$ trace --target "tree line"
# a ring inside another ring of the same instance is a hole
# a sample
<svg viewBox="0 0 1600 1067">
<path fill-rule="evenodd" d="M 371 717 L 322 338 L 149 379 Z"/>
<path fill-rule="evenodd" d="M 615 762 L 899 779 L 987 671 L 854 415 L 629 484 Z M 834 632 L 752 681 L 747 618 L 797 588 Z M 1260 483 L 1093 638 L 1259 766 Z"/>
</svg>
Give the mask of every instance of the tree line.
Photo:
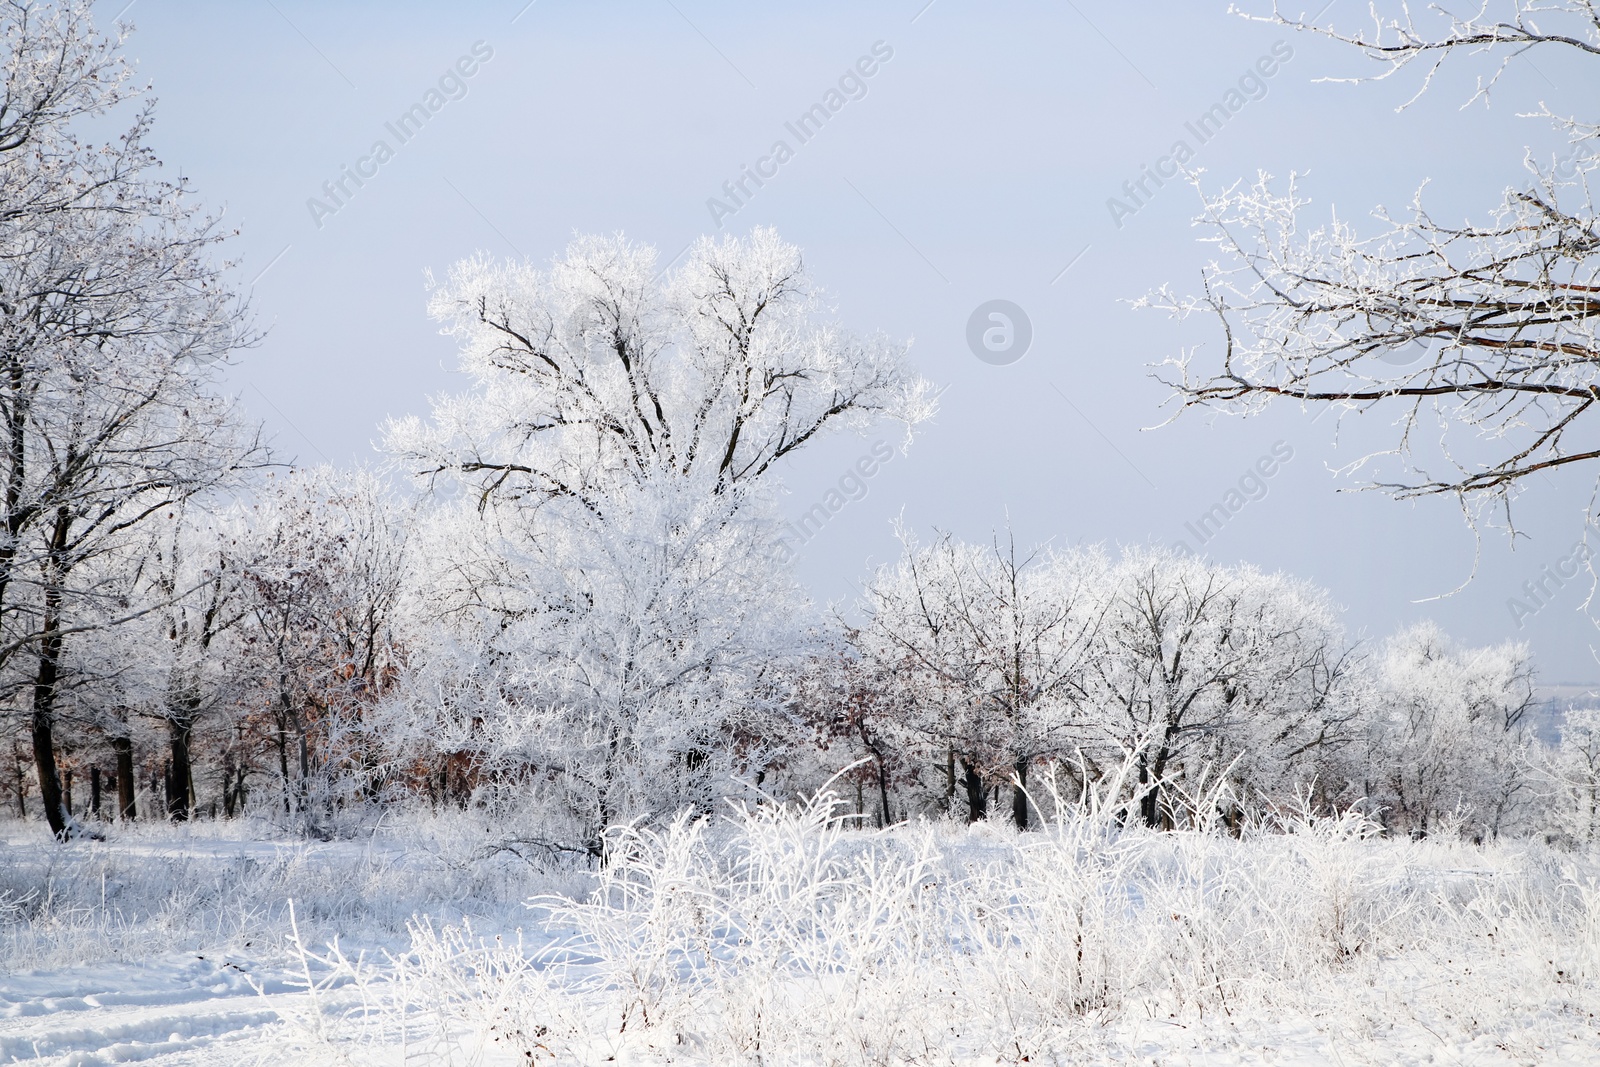
<svg viewBox="0 0 1600 1067">
<path fill-rule="evenodd" d="M 579 238 L 546 268 L 474 256 L 430 281 L 430 312 L 458 343 L 466 389 L 383 427 L 384 462 L 376 470 L 284 467 L 224 390 L 219 368 L 256 339 L 219 247 L 227 237 L 181 183 L 161 180 L 144 140 L 153 117 L 120 54 L 121 38 L 97 35 L 86 3 L 6 0 L 0 139 L 0 479 L 0 706 L 11 729 L 17 811 L 34 802 L 58 838 L 94 832 L 95 820 L 258 813 L 318 834 L 398 804 L 474 804 L 502 810 L 531 846 L 592 854 L 606 826 L 739 798 L 796 796 L 842 772 L 865 819 L 1004 816 L 1027 829 L 1050 791 L 1071 793 L 1127 769 L 1127 817 L 1160 828 L 1214 808 L 1231 823 L 1302 798 L 1329 809 L 1365 805 L 1398 832 L 1551 832 L 1591 841 L 1600 829 L 1595 719 L 1575 714 L 1554 747 L 1530 729 L 1534 672 L 1525 646 L 1460 649 L 1430 625 L 1372 644 L 1347 637 L 1327 593 L 1287 576 L 1149 548 L 1038 550 L 902 534 L 902 557 L 870 577 L 859 610 L 827 616 L 808 604 L 782 551 L 779 463 L 829 435 L 898 424 L 902 450 L 936 409 L 936 390 L 910 367 L 907 344 L 835 323 L 798 250 L 767 230 L 699 242 L 664 272 L 653 249 L 616 237 Z M 132 107 L 131 125 L 108 145 L 78 131 Z"/>
</svg>

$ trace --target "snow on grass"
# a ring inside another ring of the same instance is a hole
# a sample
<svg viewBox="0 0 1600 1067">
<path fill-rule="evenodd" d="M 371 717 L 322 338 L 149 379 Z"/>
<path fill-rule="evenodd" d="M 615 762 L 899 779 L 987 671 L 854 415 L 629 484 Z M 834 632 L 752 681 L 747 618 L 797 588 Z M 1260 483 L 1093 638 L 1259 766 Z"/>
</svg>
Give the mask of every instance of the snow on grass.
<svg viewBox="0 0 1600 1067">
<path fill-rule="evenodd" d="M 361 838 L 323 842 L 294 837 L 265 821 L 118 824 L 107 830 L 107 840 L 56 844 L 41 824 L 0 821 L 0 972 L 51 969 L 108 960 L 137 960 L 154 952 L 283 954 L 293 901 L 302 933 L 318 942 L 336 937 L 371 947 L 404 941 L 407 922 L 418 912 L 499 920 L 522 915 L 521 901 L 534 892 L 580 891 L 588 876 L 538 868 L 497 845 L 490 820 L 478 812 L 416 813 L 404 820 L 386 821 Z"/>
<path fill-rule="evenodd" d="M 1596 1063 L 1600 1037 L 1600 857 L 1561 853 L 1536 844 L 1382 839 L 1362 817 L 1285 817 L 1232 836 L 1204 829 L 1160 833 L 1119 827 L 1110 809 L 1071 805 L 1039 833 L 934 822 L 861 832 L 825 797 L 804 805 L 754 807 L 722 818 L 613 829 L 606 865 L 596 874 L 542 873 L 491 848 L 480 817 L 417 818 L 363 841 L 321 845 L 221 837 L 210 827 L 140 831 L 87 847 L 10 843 L 0 893 L 27 898 L 3 932 L 8 959 L 68 970 L 0 978 L 0 1050 L 16 1055 L 22 1041 L 110 1059 L 116 1033 L 140 1032 L 138 1018 L 95 1021 L 93 1009 L 128 1012 L 139 1005 L 106 992 L 73 994 L 70 965 L 181 945 L 200 955 L 219 945 L 266 995 L 246 1005 L 227 965 L 156 960 L 142 1056 L 162 1060 L 161 1041 L 177 1035 L 173 1062 L 234 1062 L 242 1026 L 286 1062 L 421 1063 L 969 1063 L 1018 1062 L 1241 1063 Z M 198 1002 L 212 985 L 216 1004 L 190 1010 L 188 1031 L 159 1034 L 174 1003 Z M 100 988 L 134 983 L 122 964 L 91 968 Z M 275 1021 L 245 1019 L 265 1005 Z"/>
</svg>

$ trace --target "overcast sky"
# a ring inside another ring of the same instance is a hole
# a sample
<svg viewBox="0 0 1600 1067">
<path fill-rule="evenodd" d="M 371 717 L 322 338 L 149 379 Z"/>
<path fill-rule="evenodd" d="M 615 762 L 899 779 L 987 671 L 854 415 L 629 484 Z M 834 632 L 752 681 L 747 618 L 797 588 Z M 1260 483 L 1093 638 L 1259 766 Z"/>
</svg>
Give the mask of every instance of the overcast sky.
<svg viewBox="0 0 1600 1067">
<path fill-rule="evenodd" d="M 1353 630 L 1377 637 L 1429 615 L 1466 642 L 1531 641 L 1546 681 L 1600 681 L 1596 630 L 1579 609 L 1588 588 L 1575 580 L 1520 628 L 1506 602 L 1579 539 L 1590 477 L 1542 479 L 1522 498 L 1516 547 L 1498 530 L 1476 541 L 1449 500 L 1399 504 L 1332 473 L 1361 454 L 1389 416 L 1337 421 L 1288 408 L 1251 420 L 1187 413 L 1173 424 L 1149 365 L 1190 345 L 1215 358 L 1215 325 L 1131 311 L 1128 301 L 1162 284 L 1192 292 L 1208 250 L 1195 242 L 1196 193 L 1172 181 L 1128 214 L 1107 205 L 1181 139 L 1212 189 L 1258 172 L 1301 172 L 1315 211 L 1361 220 L 1379 203 L 1403 207 L 1421 181 L 1439 218 L 1484 218 L 1506 185 L 1525 183 L 1524 150 L 1551 157 L 1558 140 L 1540 121 L 1516 117 L 1543 102 L 1592 115 L 1600 68 L 1542 52 L 1507 74 L 1491 106 L 1463 107 L 1478 69 L 1460 65 L 1409 110 L 1396 113 L 1416 81 L 1353 85 L 1316 81 L 1368 70 L 1349 52 L 1229 15 L 1223 0 L 1105 4 L 944 1 L 731 4 L 694 0 L 379 3 L 114 1 L 96 9 L 135 24 L 129 50 L 160 99 L 154 146 L 243 232 L 233 247 L 267 338 L 230 373 L 283 452 L 301 463 L 377 461 L 378 426 L 386 416 L 426 411 L 429 394 L 461 388 L 452 347 L 425 315 L 424 274 L 478 251 L 546 263 L 576 233 L 620 231 L 656 246 L 665 262 L 698 235 L 770 225 L 801 248 L 847 326 L 910 338 L 919 370 L 945 388 L 940 417 L 801 551 L 800 572 L 820 601 L 854 596 L 853 582 L 895 553 L 891 520 L 983 540 L 1010 525 L 1022 542 L 1198 544 L 1190 525 L 1277 448 L 1266 497 L 1246 503 L 1202 548 L 1214 558 L 1286 570 L 1330 588 Z M 1023 308 L 1033 330 L 1027 355 L 1006 366 L 977 359 L 966 339 L 973 310 L 996 298 Z M 870 439 L 832 439 L 791 464 L 787 511 L 799 516 L 874 443 Z M 1204 144 L 1190 127 L 1266 57 L 1272 71 Z M 773 174 L 736 204 L 723 188 L 756 165 Z M 817 103 L 838 107 L 819 133 L 789 128 Z M 1326 16 L 1350 26 L 1367 8 L 1360 0 L 1334 0 Z M 333 200 L 323 190 L 348 167 L 370 174 Z M 437 107 L 418 132 L 396 124 L 417 103 Z"/>
</svg>

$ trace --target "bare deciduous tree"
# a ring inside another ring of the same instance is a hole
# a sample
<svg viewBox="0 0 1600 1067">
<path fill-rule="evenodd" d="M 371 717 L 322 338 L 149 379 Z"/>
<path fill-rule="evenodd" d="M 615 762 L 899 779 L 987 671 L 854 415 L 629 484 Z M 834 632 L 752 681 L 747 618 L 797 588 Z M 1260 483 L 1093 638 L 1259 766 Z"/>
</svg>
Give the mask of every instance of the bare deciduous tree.
<svg viewBox="0 0 1600 1067">
<path fill-rule="evenodd" d="M 1224 346 L 1220 364 L 1198 365 L 1190 355 L 1167 361 L 1157 372 L 1183 405 L 1255 413 L 1274 401 L 1358 411 L 1398 409 L 1398 435 L 1380 450 L 1351 466 L 1373 465 L 1373 485 L 1402 496 L 1456 495 L 1470 516 L 1485 505 L 1503 509 L 1508 522 L 1515 492 L 1534 474 L 1574 465 L 1591 466 L 1600 456 L 1592 441 L 1600 413 L 1600 227 L 1597 227 L 1592 185 L 1599 161 L 1600 128 L 1590 119 L 1543 113 L 1563 130 L 1571 143 L 1563 158 L 1540 167 L 1531 160 L 1529 185 L 1508 190 L 1484 223 L 1451 225 L 1429 214 L 1420 190 L 1407 213 L 1378 212 L 1378 231 L 1366 234 L 1338 217 L 1312 224 L 1293 177 L 1283 188 L 1264 176 L 1205 198 L 1204 222 L 1219 256 L 1204 272 L 1204 293 L 1184 298 L 1163 290 L 1143 302 L 1182 315 L 1206 311 L 1221 323 Z M 1438 66 L 1457 53 L 1501 52 L 1504 65 L 1531 48 L 1560 49 L 1600 61 L 1600 14 L 1589 0 L 1484 4 L 1472 16 L 1456 17 L 1434 8 L 1419 17 L 1402 3 L 1397 17 L 1377 17 L 1373 30 L 1352 35 L 1274 14 L 1270 20 L 1346 42 L 1382 66 L 1379 80 L 1414 66 L 1427 67 L 1424 89 Z M 1478 95 L 1487 97 L 1499 76 L 1480 78 Z M 1491 6 L 1506 6 L 1507 18 L 1490 15 Z"/>
<path fill-rule="evenodd" d="M 386 486 L 366 470 L 344 472 L 324 467 L 296 471 L 267 485 L 250 513 L 242 569 L 254 706 L 248 710 L 267 721 L 276 753 L 285 814 L 324 815 L 331 804 L 352 794 L 375 798 L 381 778 L 371 713 L 401 670 L 403 654 L 395 628 L 399 604 L 410 575 L 408 554 L 413 512 L 390 495 Z"/>
<path fill-rule="evenodd" d="M 903 533 L 904 551 L 900 563 L 880 571 L 869 588 L 870 622 L 852 637 L 867 656 L 905 676 L 922 704 L 911 722 L 937 750 L 947 749 L 961 768 L 969 820 L 986 816 L 988 788 L 997 783 L 1012 782 L 1014 823 L 1024 830 L 1029 824 L 1027 773 L 1036 762 L 1064 755 L 1081 736 L 1087 662 L 1103 610 L 1094 595 L 1093 578 L 1104 565 L 1095 555 L 1019 556 L 1014 545 L 968 546 L 944 536 L 924 549 Z"/>
<path fill-rule="evenodd" d="M 426 602 L 450 627 L 433 629 L 423 692 L 450 695 L 413 710 L 432 736 L 448 736 L 488 774 L 538 782 L 573 821 L 572 831 L 597 848 L 601 830 L 616 819 L 694 804 L 708 808 L 742 770 L 759 775 L 770 753 L 768 730 L 783 702 L 769 691 L 774 664 L 791 654 L 799 597 L 774 535 L 775 464 L 827 434 L 895 418 L 910 427 L 932 413 L 932 390 L 909 366 L 906 346 L 879 336 L 857 337 L 829 322 L 796 248 L 761 229 L 744 239 L 701 240 L 671 270 L 661 271 L 653 250 L 615 238 L 579 238 L 548 270 L 476 259 L 458 265 L 435 291 L 431 310 L 460 341 L 462 367 L 475 382 L 470 395 L 436 400 L 431 421 L 403 420 L 389 426 L 389 447 L 426 484 L 466 486 L 464 502 L 444 504 L 432 517 L 424 548 Z"/>
<path fill-rule="evenodd" d="M 1280 785 L 1315 748 L 1345 740 L 1341 728 L 1342 711 L 1331 697 L 1345 670 L 1343 636 L 1325 594 L 1307 584 L 1245 566 L 1226 567 L 1160 550 L 1130 551 L 1109 570 L 1100 593 L 1107 603 L 1087 665 L 1086 694 L 1096 713 L 1088 720 L 1115 756 L 1135 752 L 1140 786 L 1140 816 L 1151 826 L 1163 824 L 1162 784 L 1185 763 L 1209 763 L 1217 772 L 1243 757 L 1255 786 Z"/>
</svg>

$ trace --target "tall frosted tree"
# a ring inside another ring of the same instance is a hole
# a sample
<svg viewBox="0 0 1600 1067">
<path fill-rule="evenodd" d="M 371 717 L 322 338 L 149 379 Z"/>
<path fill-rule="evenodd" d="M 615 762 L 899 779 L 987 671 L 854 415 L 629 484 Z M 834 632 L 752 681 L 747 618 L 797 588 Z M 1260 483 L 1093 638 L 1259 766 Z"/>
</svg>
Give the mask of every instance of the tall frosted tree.
<svg viewBox="0 0 1600 1067">
<path fill-rule="evenodd" d="M 432 586 L 427 599 L 451 618 L 452 681 L 437 678 L 434 691 L 455 694 L 421 712 L 455 717 L 429 727 L 485 766 L 502 757 L 561 795 L 587 835 L 625 813 L 703 802 L 737 766 L 760 772 L 770 738 L 762 720 L 776 708 L 765 696 L 774 652 L 791 645 L 799 594 L 781 562 L 772 519 L 776 464 L 828 433 L 897 419 L 909 428 L 932 413 L 932 390 L 908 367 L 906 346 L 877 335 L 857 336 L 831 322 L 796 248 L 759 229 L 743 239 L 701 240 L 674 269 L 662 272 L 653 249 L 618 238 L 580 238 L 546 270 L 476 258 L 460 263 L 433 289 L 432 312 L 458 341 L 471 391 L 435 401 L 431 420 L 405 419 L 389 426 L 388 447 L 422 481 L 462 494 L 439 510 L 417 553 Z M 451 657 L 432 655 L 435 671 Z"/>
<path fill-rule="evenodd" d="M 215 384 L 215 363 L 246 342 L 243 308 L 212 255 L 223 235 L 182 186 L 156 177 L 158 162 L 145 143 L 153 116 L 148 103 L 138 108 L 119 138 L 105 144 L 83 139 L 82 128 L 133 98 L 118 41 L 95 33 L 88 2 L 49 4 L 13 0 L 0 7 L 0 351 L 0 470 L 4 531 L 0 547 L 0 673 L 8 705 L 27 719 L 45 815 L 57 836 L 68 834 L 55 758 L 56 713 L 65 644 L 87 625 L 113 625 L 120 619 L 104 580 L 115 568 L 84 566 L 88 561 L 129 549 L 137 526 L 166 507 L 219 488 L 263 454 Z"/>
</svg>

